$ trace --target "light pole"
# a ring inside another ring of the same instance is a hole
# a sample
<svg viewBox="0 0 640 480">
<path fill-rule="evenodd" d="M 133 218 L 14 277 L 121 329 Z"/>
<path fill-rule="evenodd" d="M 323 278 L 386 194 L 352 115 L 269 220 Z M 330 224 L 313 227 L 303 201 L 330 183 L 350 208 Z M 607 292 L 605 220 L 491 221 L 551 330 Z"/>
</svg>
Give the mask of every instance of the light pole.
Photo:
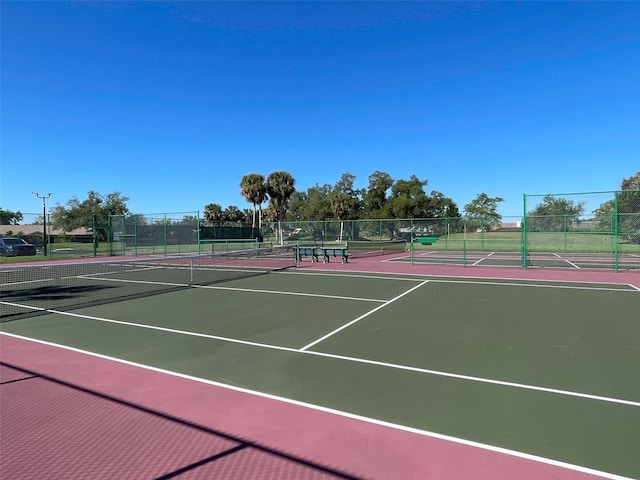
<svg viewBox="0 0 640 480">
<path fill-rule="evenodd" d="M 36 192 L 32 192 L 37 198 L 42 199 L 43 203 L 43 255 L 46 256 L 47 254 L 47 245 L 48 243 L 47 238 L 46 215 L 46 200 L 51 197 L 52 193 L 48 193 L 47 195 L 41 195 Z"/>
</svg>

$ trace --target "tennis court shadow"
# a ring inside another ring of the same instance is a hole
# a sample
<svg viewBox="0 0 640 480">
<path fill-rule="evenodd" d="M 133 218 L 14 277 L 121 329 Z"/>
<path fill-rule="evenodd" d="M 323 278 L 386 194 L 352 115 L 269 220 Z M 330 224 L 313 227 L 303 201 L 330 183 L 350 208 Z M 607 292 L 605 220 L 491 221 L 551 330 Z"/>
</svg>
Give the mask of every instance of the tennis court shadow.
<svg viewBox="0 0 640 480">
<path fill-rule="evenodd" d="M 57 286 L 49 285 L 51 286 L 44 286 L 7 290 L 3 291 L 3 297 L 14 299 L 22 299 L 27 298 L 33 300 L 45 300 L 54 301 L 67 300 L 83 296 L 94 294 L 101 291 L 106 291 L 115 287 L 107 285 L 87 285 L 65 286 L 61 285 Z"/>
<path fill-rule="evenodd" d="M 253 471 L 271 472 L 279 472 L 278 478 L 336 479 L 351 480 L 364 480 L 360 477 L 355 476 L 304 458 L 298 457 L 268 446 L 260 444 L 214 428 L 208 427 L 119 398 L 99 392 L 26 369 L 8 362 L 0 361 L 0 365 L 20 372 L 21 377 L 5 383 L 27 382 L 34 380 L 45 380 L 42 405 L 37 406 L 47 412 L 46 395 L 47 385 L 70 389 L 69 394 L 76 398 L 81 408 L 83 404 L 83 395 L 85 408 L 92 408 L 96 410 L 94 417 L 99 419 L 108 408 L 95 408 L 107 402 L 120 408 L 124 407 L 124 411 L 150 417 L 158 429 L 152 433 L 161 437 L 172 429 L 166 425 L 180 427 L 199 435 L 211 435 L 213 439 L 229 445 L 215 454 L 191 463 L 177 466 L 171 471 L 158 476 L 151 476 L 157 480 L 166 480 L 179 478 L 183 475 L 192 478 L 212 478 L 209 473 L 218 470 L 226 472 L 225 478 L 241 478 L 242 472 L 229 476 L 229 467 L 234 465 L 241 469 L 249 461 Z M 77 464 L 88 460 L 79 458 L 66 458 L 70 475 Z M 133 478 L 149 478 L 143 470 L 129 472 Z M 122 442 L 131 441 L 130 452 L 135 455 L 136 447 L 136 439 L 129 439 L 122 437 Z M 33 437 L 29 442 L 47 442 L 40 438 L 39 431 L 32 431 Z M 91 439 L 96 442 L 95 448 L 102 449 L 99 439 Z M 140 465 L 148 463 L 150 459 L 141 459 Z M 113 419 L 112 425 L 117 425 L 117 419 Z M 33 471 L 37 470 L 39 466 L 33 465 Z M 178 441 L 185 441 L 182 436 Z M 132 416 L 126 413 L 127 419 Z"/>
</svg>

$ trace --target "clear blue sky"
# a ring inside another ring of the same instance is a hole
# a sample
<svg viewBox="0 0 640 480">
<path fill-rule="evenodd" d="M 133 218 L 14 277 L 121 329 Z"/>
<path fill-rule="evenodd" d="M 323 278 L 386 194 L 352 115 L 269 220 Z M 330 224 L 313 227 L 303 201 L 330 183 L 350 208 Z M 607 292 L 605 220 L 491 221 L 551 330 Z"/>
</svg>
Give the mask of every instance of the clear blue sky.
<svg viewBox="0 0 640 480">
<path fill-rule="evenodd" d="M 244 174 L 286 170 L 295 177 L 297 190 L 337 181 L 344 172 L 356 175 L 356 188 L 367 187 L 369 175 L 378 169 L 397 179 L 407 179 L 413 174 L 428 181 L 425 191 L 436 190 L 455 200 L 460 210 L 481 192 L 506 199 L 498 211 L 506 216 L 522 214 L 522 194 L 616 190 L 623 179 L 640 171 L 640 2 L 469 2 L 281 2 L 177 2 L 1 2 L 1 208 L 40 213 L 43 204 L 31 192 L 54 192 L 47 205 L 63 204 L 74 196 L 83 201 L 89 189 L 104 194 L 121 191 L 133 213 L 202 211 L 207 203 L 252 208 L 239 193 L 239 181 Z"/>
</svg>

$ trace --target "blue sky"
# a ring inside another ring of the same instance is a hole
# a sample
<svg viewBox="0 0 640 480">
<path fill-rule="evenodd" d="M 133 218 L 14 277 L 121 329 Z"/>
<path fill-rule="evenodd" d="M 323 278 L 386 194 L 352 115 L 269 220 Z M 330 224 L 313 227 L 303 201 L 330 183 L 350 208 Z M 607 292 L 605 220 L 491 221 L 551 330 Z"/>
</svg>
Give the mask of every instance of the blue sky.
<svg viewBox="0 0 640 480">
<path fill-rule="evenodd" d="M 105 194 L 117 191 L 128 198 L 132 213 L 202 212 L 206 203 L 252 208 L 240 195 L 239 182 L 244 174 L 286 170 L 294 176 L 297 190 L 338 181 L 344 172 L 356 175 L 356 188 L 367 187 L 369 174 L 379 170 L 398 180 L 415 175 L 428 182 L 425 191 L 436 190 L 453 199 L 461 209 L 480 193 L 505 198 L 498 211 L 505 216 L 522 215 L 522 194 L 615 190 L 640 167 L 640 2 L 443 2 L 158 2 L 1 2 L 1 134 L 0 207 L 11 211 L 40 212 L 43 204 L 31 192 L 54 192 L 47 205 L 63 204 L 72 197 L 84 200 L 89 189 Z"/>
</svg>

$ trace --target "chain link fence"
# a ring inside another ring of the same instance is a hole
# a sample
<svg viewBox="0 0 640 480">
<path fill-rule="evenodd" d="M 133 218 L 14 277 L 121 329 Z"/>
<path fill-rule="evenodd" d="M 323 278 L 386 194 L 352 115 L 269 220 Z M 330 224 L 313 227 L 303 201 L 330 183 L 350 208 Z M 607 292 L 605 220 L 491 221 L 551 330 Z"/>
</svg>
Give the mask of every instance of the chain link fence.
<svg viewBox="0 0 640 480">
<path fill-rule="evenodd" d="M 473 264 L 485 253 L 503 252 L 517 257 L 522 268 L 550 266 L 550 258 L 557 259 L 554 266 L 578 268 L 582 265 L 616 270 L 640 268 L 640 190 L 624 190 L 620 191 L 523 196 L 523 215 L 518 217 L 504 217 L 498 222 L 493 218 L 473 217 L 410 219 L 383 219 L 266 222 L 259 225 L 209 223 L 199 217 L 199 212 L 98 216 L 73 222 L 64 230 L 52 224 L 49 215 L 45 225 L 43 213 L 24 213 L 19 225 L 0 225 L 0 237 L 17 236 L 36 246 L 40 255 L 46 243 L 49 258 L 61 258 L 65 256 L 161 255 L 206 253 L 284 244 L 293 244 L 318 246 L 351 245 L 360 250 L 382 251 L 389 242 L 404 242 L 413 255 L 413 247 L 426 253 L 437 252 L 460 254 L 464 265 Z"/>
<path fill-rule="evenodd" d="M 524 268 L 541 265 L 549 254 L 567 258 L 572 264 L 584 263 L 601 268 L 607 268 L 615 270 L 640 268 L 636 259 L 640 259 L 640 190 L 536 195 L 524 195 L 522 241 L 522 264 Z"/>
</svg>

